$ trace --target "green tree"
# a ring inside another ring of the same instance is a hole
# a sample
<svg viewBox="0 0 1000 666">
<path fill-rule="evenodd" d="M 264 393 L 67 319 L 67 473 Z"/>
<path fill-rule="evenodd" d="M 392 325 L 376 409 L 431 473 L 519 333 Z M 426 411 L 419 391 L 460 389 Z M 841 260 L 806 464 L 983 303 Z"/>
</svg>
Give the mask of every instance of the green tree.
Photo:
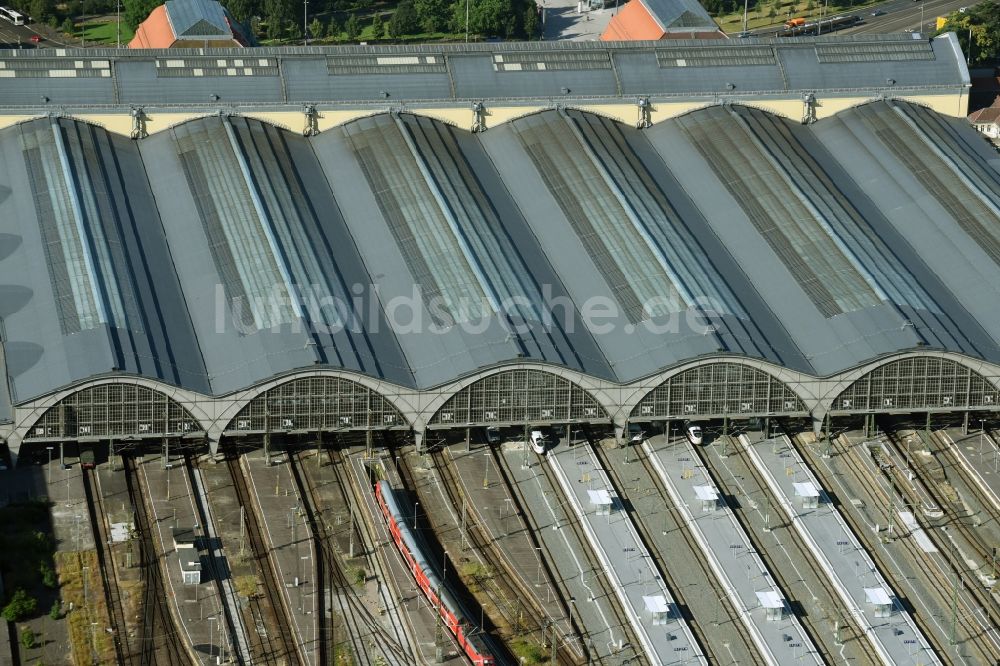
<svg viewBox="0 0 1000 666">
<path fill-rule="evenodd" d="M 302 39 L 302 29 L 297 21 L 288 21 L 286 24 L 286 33 L 288 38 L 293 41 L 297 41 Z"/>
<path fill-rule="evenodd" d="M 41 576 L 42 582 L 46 587 L 54 589 L 54 588 L 58 587 L 58 581 L 55 572 L 49 564 L 43 561 L 39 566 L 39 572 Z"/>
<path fill-rule="evenodd" d="M 423 29 L 427 32 L 436 32 L 444 30 L 447 25 L 449 17 L 450 9 L 448 0 L 413 0 L 413 7 L 420 23 Z"/>
<path fill-rule="evenodd" d="M 532 3 L 525 9 L 523 25 L 526 37 L 529 39 L 537 38 L 540 27 L 540 21 L 537 8 Z"/>
<path fill-rule="evenodd" d="M 29 628 L 24 628 L 20 634 L 20 644 L 26 649 L 31 649 L 35 647 L 36 643 L 36 637 L 34 632 Z"/>
<path fill-rule="evenodd" d="M 361 31 L 360 23 L 356 15 L 352 13 L 348 18 L 344 26 L 348 41 L 356 41 L 360 35 Z"/>
<path fill-rule="evenodd" d="M 389 21 L 389 33 L 391 37 L 398 38 L 403 36 L 417 33 L 420 29 L 420 21 L 414 8 L 414 3 L 410 0 L 404 0 L 398 6 Z"/>
<path fill-rule="evenodd" d="M 376 12 L 373 16 L 372 23 L 373 39 L 380 39 L 384 37 L 385 31 L 385 24 L 380 13 Z"/>
<path fill-rule="evenodd" d="M 0 614 L 5 619 L 10 622 L 19 622 L 33 615 L 37 609 L 37 602 L 35 598 L 28 595 L 23 589 L 18 588 L 11 597 L 9 603 L 5 606 Z"/>
<path fill-rule="evenodd" d="M 28 6 L 28 12 L 34 22 L 41 23 L 45 22 L 54 15 L 55 5 L 54 0 L 31 0 Z"/>
<path fill-rule="evenodd" d="M 315 39 L 319 39 L 323 37 L 324 33 L 324 27 L 322 23 L 318 18 L 314 18 L 312 22 L 309 25 L 309 34 L 311 38 Z"/>
<path fill-rule="evenodd" d="M 254 0 L 226 0 L 225 5 L 232 16 L 239 22 L 244 25 L 248 24 L 250 18 L 260 10 L 258 3 Z"/>
<path fill-rule="evenodd" d="M 530 0 L 479 0 L 470 6 L 469 21 L 469 28 L 471 33 L 487 36 L 509 38 L 517 36 L 524 36 L 523 23 L 524 8 L 528 5 Z M 457 32 L 465 32 L 466 8 L 463 0 L 459 0 L 452 5 L 452 28 Z"/>
<path fill-rule="evenodd" d="M 62 32 L 68 35 L 72 35 L 75 30 L 75 24 L 71 18 L 67 17 L 62 23 L 60 28 Z"/>
<path fill-rule="evenodd" d="M 141 22 L 145 20 L 153 9 L 162 4 L 160 0 L 122 0 L 122 20 L 130 29 L 134 30 Z"/>
<path fill-rule="evenodd" d="M 326 26 L 326 37 L 334 40 L 339 39 L 342 29 L 339 23 L 335 17 L 331 17 Z"/>
<path fill-rule="evenodd" d="M 51 619 L 55 620 L 59 620 L 62 616 L 62 612 L 61 601 L 57 598 L 50 609 L 49 615 Z"/>
<path fill-rule="evenodd" d="M 955 12 L 947 16 L 945 25 L 937 32 L 955 32 L 963 50 L 969 57 L 971 64 L 976 65 L 997 59 L 1000 55 L 1000 5 L 992 1 L 987 1 L 968 8 L 963 12 Z"/>
</svg>

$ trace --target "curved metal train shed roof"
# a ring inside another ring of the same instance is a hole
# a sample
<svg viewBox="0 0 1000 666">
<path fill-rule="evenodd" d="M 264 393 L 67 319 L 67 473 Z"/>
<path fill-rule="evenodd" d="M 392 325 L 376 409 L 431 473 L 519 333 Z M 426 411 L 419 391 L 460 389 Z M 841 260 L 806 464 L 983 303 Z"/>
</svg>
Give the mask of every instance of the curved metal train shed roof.
<svg viewBox="0 0 1000 666">
<path fill-rule="evenodd" d="M 532 358 L 623 384 L 699 356 L 724 352 L 761 358 L 813 376 L 830 376 L 882 354 L 919 347 L 938 348 L 1000 363 L 1000 175 L 995 152 L 964 122 L 909 103 L 884 99 L 805 126 L 744 105 L 714 105 L 640 130 L 594 114 L 562 108 L 538 112 L 476 134 L 406 112 L 376 114 L 307 138 L 255 119 L 223 114 L 187 122 L 137 141 L 67 117 L 40 117 L 0 131 L 0 299 L 10 403 L 23 403 L 80 380 L 114 371 L 143 375 L 209 395 L 224 395 L 291 370 L 319 365 L 343 368 L 416 389 L 431 388 L 492 365 Z M 400 306 L 417 284 L 424 303 L 410 313 Z M 713 311 L 711 331 L 703 327 L 705 310 Z M 598 307 L 598 326 L 584 324 Z"/>
</svg>

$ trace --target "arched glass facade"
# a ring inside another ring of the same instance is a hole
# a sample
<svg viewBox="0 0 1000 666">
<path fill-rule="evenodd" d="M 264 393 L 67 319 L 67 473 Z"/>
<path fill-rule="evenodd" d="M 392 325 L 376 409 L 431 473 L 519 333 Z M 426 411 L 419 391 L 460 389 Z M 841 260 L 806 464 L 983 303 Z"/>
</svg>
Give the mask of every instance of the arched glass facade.
<svg viewBox="0 0 1000 666">
<path fill-rule="evenodd" d="M 551 373 L 533 369 L 506 370 L 486 377 L 461 390 L 448 400 L 431 419 L 430 425 L 439 427 L 484 424 L 562 423 L 571 421 L 590 422 L 608 421 L 609 417 L 604 409 L 586 390 L 566 379 Z"/>
<path fill-rule="evenodd" d="M 954 361 L 938 357 L 919 356 L 897 360 L 881 366 L 861 377 L 837 397 L 831 408 L 831 413 L 840 413 L 912 411 L 950 411 L 958 409 L 996 409 L 1000 393 L 993 384 L 981 375 Z"/>
<path fill-rule="evenodd" d="M 355 381 L 338 377 L 306 377 L 287 382 L 270 389 L 251 400 L 228 424 L 227 431 L 242 432 L 322 431 L 409 428 L 407 421 L 387 399 L 375 391 Z"/>
<path fill-rule="evenodd" d="M 201 426 L 186 408 L 163 393 L 141 385 L 120 383 L 111 383 L 86 388 L 69 395 L 50 408 L 28 431 L 25 439 L 72 439 L 176 436 L 201 432 Z"/>
<path fill-rule="evenodd" d="M 683 418 L 716 418 L 728 416 L 799 415 L 807 413 L 806 407 L 795 393 L 783 383 L 765 372 L 743 364 L 721 362 L 696 366 L 673 376 L 648 393 L 632 410 L 630 419 L 635 421 Z"/>
</svg>

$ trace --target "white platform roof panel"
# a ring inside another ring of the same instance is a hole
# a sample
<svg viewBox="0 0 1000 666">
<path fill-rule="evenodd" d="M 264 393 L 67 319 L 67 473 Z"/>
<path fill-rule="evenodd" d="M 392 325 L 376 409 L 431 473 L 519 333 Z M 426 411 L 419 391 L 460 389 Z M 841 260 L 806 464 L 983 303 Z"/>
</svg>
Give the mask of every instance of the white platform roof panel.
<svg viewBox="0 0 1000 666">
<path fill-rule="evenodd" d="M 773 590 L 766 591 L 759 591 L 755 593 L 762 607 L 770 609 L 783 608 L 784 606 L 784 599 L 780 592 Z"/>
<path fill-rule="evenodd" d="M 820 494 L 814 483 L 810 482 L 797 482 L 793 484 L 795 495 L 799 497 L 812 498 L 819 497 Z"/>
<path fill-rule="evenodd" d="M 718 500 L 718 492 L 714 487 L 706 485 L 695 485 L 693 489 L 697 498 L 702 501 L 714 501 Z"/>
<path fill-rule="evenodd" d="M 669 612 L 669 605 L 664 596 L 660 595 L 656 595 L 652 596 L 643 596 L 643 601 L 648 612 L 653 613 L 665 613 Z"/>
<path fill-rule="evenodd" d="M 604 489 L 598 490 L 588 490 L 588 495 L 591 503 L 595 505 L 608 505 L 612 504 L 612 499 L 608 490 Z"/>
<path fill-rule="evenodd" d="M 885 589 L 881 587 L 876 588 L 865 588 L 865 594 L 868 602 L 874 605 L 891 605 L 892 601 L 889 595 Z"/>
</svg>

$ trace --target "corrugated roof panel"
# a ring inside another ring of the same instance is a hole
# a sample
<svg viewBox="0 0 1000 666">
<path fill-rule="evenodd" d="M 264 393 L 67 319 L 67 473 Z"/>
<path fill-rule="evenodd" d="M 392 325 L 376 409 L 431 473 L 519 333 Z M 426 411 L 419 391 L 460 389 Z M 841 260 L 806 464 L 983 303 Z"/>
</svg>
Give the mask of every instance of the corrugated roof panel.
<svg viewBox="0 0 1000 666">
<path fill-rule="evenodd" d="M 685 309 L 689 304 L 667 274 L 665 267 L 648 242 L 635 227 L 630 216 L 602 172 L 577 139 L 567 133 L 565 121 L 552 114 L 542 114 L 513 122 L 517 133 L 548 188 L 555 198 L 598 269 L 633 323 Z"/>
<path fill-rule="evenodd" d="M 773 48 L 767 45 L 743 45 L 736 47 L 713 47 L 709 46 L 697 47 L 679 47 L 657 48 L 656 53 L 657 64 L 662 68 L 687 67 L 704 67 L 777 65 L 777 60 Z"/>
<path fill-rule="evenodd" d="M 815 45 L 816 57 L 820 63 L 876 62 L 893 61 L 934 60 L 936 56 L 929 42 L 925 40 L 910 40 L 906 41 L 863 43 L 852 42 L 844 44 L 830 43 L 820 43 Z"/>
<path fill-rule="evenodd" d="M 453 322 L 475 321 L 487 316 L 494 310 L 495 305 L 474 261 L 464 246 L 464 238 L 453 229 L 454 221 L 436 198 L 402 132 L 385 115 L 375 119 L 351 123 L 344 128 L 385 219 L 427 302 L 438 302 Z"/>
<path fill-rule="evenodd" d="M 443 53 L 394 53 L 385 55 L 373 54 L 341 55 L 327 57 L 327 64 L 328 72 L 332 75 L 402 74 L 420 74 L 435 73 L 439 74 L 447 72 L 447 64 Z"/>
<path fill-rule="evenodd" d="M 296 318 L 291 294 L 274 252 L 269 246 L 265 230 L 254 208 L 252 196 L 226 135 L 220 118 L 211 125 L 182 125 L 172 129 L 188 183 L 193 193 L 219 274 L 223 277 L 227 299 L 241 313 L 240 318 L 247 329 L 263 329 L 292 323 Z"/>
<path fill-rule="evenodd" d="M 793 189 L 793 183 L 770 162 L 766 155 L 739 130 L 725 111 L 715 108 L 680 118 L 681 125 L 742 207 L 744 211 L 819 310 L 827 317 L 877 304 L 884 298 L 860 271 L 835 236 L 818 221 L 814 214 Z"/>
</svg>

